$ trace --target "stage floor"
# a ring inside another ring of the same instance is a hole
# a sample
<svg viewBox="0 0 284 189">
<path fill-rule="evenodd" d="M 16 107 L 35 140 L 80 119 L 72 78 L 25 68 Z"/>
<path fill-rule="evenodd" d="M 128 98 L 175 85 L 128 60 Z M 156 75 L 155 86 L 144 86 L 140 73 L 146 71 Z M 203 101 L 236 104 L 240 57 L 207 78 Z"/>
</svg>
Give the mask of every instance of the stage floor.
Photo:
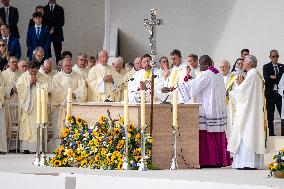
<svg viewBox="0 0 284 189">
<path fill-rule="evenodd" d="M 9 185 L 14 177 L 18 177 L 20 175 L 31 175 L 38 178 L 42 175 L 48 175 L 68 177 L 74 178 L 69 181 L 76 184 L 66 184 L 64 188 L 69 189 L 81 188 L 80 185 L 80 179 L 94 180 L 89 178 L 99 178 L 103 180 L 105 178 L 110 181 L 110 178 L 118 179 L 122 180 L 126 178 L 130 181 L 135 182 L 135 179 L 148 179 L 152 181 L 167 180 L 177 184 L 180 182 L 188 182 L 187 186 L 190 187 L 190 183 L 211 183 L 212 188 L 214 188 L 212 183 L 219 184 L 218 187 L 223 186 L 226 188 L 230 185 L 234 186 L 237 188 L 241 188 L 241 186 L 252 188 L 252 187 L 261 188 L 284 188 L 284 179 L 267 178 L 268 170 L 242 171 L 229 168 L 215 169 L 203 169 L 181 170 L 176 171 L 164 170 L 142 172 L 138 171 L 111 171 L 97 170 L 78 168 L 64 168 L 42 167 L 36 167 L 32 165 L 35 154 L 28 155 L 18 154 L 8 154 L 4 155 L 0 155 L 0 174 L 1 172 L 0 180 L 7 178 L 12 180 L 7 182 L 2 182 L 10 188 Z M 10 176 L 7 177 L 1 177 L 6 174 Z M 87 185 L 86 180 L 83 184 Z M 49 178 L 48 176 L 45 180 Z M 90 188 L 85 186 L 84 186 L 86 188 Z M 65 182 L 68 182 L 66 179 Z"/>
</svg>

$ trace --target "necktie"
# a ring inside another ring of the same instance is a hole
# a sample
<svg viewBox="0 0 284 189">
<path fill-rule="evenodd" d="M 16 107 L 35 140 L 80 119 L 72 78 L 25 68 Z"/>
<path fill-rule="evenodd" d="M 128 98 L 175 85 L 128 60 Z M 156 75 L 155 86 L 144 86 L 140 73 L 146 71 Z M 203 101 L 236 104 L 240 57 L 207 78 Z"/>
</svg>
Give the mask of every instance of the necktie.
<svg viewBox="0 0 284 189">
<path fill-rule="evenodd" d="M 9 9 L 10 8 L 6 7 L 5 8 L 6 22 L 7 25 L 9 25 Z"/>
<path fill-rule="evenodd" d="M 274 69 L 276 77 L 278 77 L 279 71 L 278 70 L 278 66 L 276 65 L 275 64 Z"/>
<path fill-rule="evenodd" d="M 53 12 L 54 6 L 52 3 L 50 6 L 50 12 Z"/>
<path fill-rule="evenodd" d="M 36 33 L 38 40 L 40 36 L 40 27 L 36 27 Z"/>
</svg>

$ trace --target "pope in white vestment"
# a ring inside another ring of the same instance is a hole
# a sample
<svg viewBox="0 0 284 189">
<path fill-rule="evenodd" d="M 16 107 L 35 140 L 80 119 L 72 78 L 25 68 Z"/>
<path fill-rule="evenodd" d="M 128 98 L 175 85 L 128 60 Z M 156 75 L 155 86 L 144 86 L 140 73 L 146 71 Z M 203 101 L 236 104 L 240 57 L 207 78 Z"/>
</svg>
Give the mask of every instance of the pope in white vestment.
<svg viewBox="0 0 284 189">
<path fill-rule="evenodd" d="M 21 148 L 25 153 L 25 151 L 34 152 L 36 151 L 36 122 L 37 112 L 36 107 L 37 109 L 36 91 L 37 87 L 43 87 L 48 91 L 46 92 L 50 91 L 50 87 L 46 82 L 45 78 L 42 74 L 38 72 L 37 67 L 37 62 L 30 62 L 28 71 L 21 75 L 17 82 L 16 89 L 17 87 L 19 102 L 20 115 L 19 126 L 19 138 L 21 142 Z"/>
<path fill-rule="evenodd" d="M 225 127 L 227 123 L 227 119 L 225 99 L 225 88 L 223 78 L 216 68 L 213 67 L 213 62 L 211 58 L 207 55 L 201 56 L 199 61 L 201 70 L 202 70 L 202 75 L 198 78 L 185 82 L 179 83 L 178 87 L 181 97 L 184 102 L 190 102 L 188 101 L 199 103 L 201 104 L 199 111 L 199 164 L 203 167 L 222 167 L 230 165 L 231 163 L 229 152 L 227 150 L 227 142 L 225 132 Z"/>
<path fill-rule="evenodd" d="M 259 72 L 256 70 L 257 60 L 253 55 L 250 55 L 245 58 L 243 67 L 247 72 L 247 76 L 243 81 L 238 79 L 239 86 L 236 87 L 234 94 L 236 102 L 236 114 L 228 147 L 228 150 L 234 154 L 232 168 L 247 169 L 262 168 L 263 164 L 263 154 L 265 154 L 265 126 L 266 128 L 265 111 L 264 84 L 263 79 Z"/>
<path fill-rule="evenodd" d="M 2 153 L 6 153 L 7 151 L 7 143 L 6 130 L 5 117 L 5 113 L 3 105 L 4 105 L 4 85 L 3 78 L 0 71 L 0 154 Z"/>
</svg>

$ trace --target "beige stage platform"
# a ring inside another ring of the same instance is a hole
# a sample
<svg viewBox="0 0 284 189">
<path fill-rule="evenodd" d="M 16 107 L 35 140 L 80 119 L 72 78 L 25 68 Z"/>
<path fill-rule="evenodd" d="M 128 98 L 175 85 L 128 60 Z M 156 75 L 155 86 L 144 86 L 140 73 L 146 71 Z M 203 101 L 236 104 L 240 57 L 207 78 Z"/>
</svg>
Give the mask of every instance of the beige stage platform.
<svg viewBox="0 0 284 189">
<path fill-rule="evenodd" d="M 178 106 L 178 123 L 179 127 L 177 141 L 177 155 L 180 169 L 199 168 L 199 125 L 198 127 L 199 119 L 199 104 L 183 104 Z M 153 125 L 152 135 L 154 139 L 154 142 L 152 152 L 152 158 L 154 165 L 161 169 L 169 169 L 172 155 L 171 149 L 172 141 L 172 106 L 169 104 L 154 104 Z M 111 111 L 111 117 L 114 119 L 119 117 L 119 115 L 123 115 L 123 103 L 72 103 L 72 115 L 78 116 L 87 121 L 89 125 L 98 120 L 101 115 L 107 115 L 107 110 Z M 140 124 L 140 104 L 129 104 L 129 120 L 137 126 Z M 146 104 L 146 124 L 150 124 L 150 104 Z"/>
<path fill-rule="evenodd" d="M 148 172 L 132 171 L 111 171 L 97 170 L 78 168 L 64 168 L 42 167 L 36 167 L 32 165 L 35 155 L 11 154 L 7 154 L 5 155 L 0 155 L 0 188 L 3 189 L 9 188 L 10 189 L 94 189 L 99 188 L 134 189 L 156 189 L 160 188 L 167 189 L 186 189 L 191 188 L 214 189 L 284 189 L 284 179 L 267 178 L 268 170 L 242 171 L 229 168 L 215 169 L 197 169 L 170 171 L 171 170 L 146 171 Z"/>
</svg>

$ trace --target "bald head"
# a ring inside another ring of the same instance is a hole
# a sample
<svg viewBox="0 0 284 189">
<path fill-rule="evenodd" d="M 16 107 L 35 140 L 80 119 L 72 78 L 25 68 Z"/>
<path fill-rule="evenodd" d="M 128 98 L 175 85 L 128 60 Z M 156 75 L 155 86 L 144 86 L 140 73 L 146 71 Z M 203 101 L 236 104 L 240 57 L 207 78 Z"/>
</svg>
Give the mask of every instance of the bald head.
<svg viewBox="0 0 284 189">
<path fill-rule="evenodd" d="M 72 72 L 72 65 L 71 60 L 67 59 L 63 59 L 62 65 L 62 69 L 64 73 L 69 74 Z"/>
<path fill-rule="evenodd" d="M 20 60 L 18 63 L 18 69 L 21 73 L 26 72 L 28 68 L 27 65 L 28 65 L 27 61 L 23 60 Z"/>
<path fill-rule="evenodd" d="M 53 63 L 51 59 L 48 59 L 44 61 L 43 67 L 43 71 L 47 74 L 51 72 L 53 67 Z"/>
<path fill-rule="evenodd" d="M 98 55 L 98 59 L 99 63 L 105 66 L 106 65 L 107 65 L 109 57 L 108 52 L 104 50 L 103 50 L 99 52 Z"/>
<path fill-rule="evenodd" d="M 137 57 L 136 59 L 135 57 L 134 63 L 134 67 L 136 71 L 139 71 L 141 68 L 141 59 L 142 61 L 141 57 Z"/>
<path fill-rule="evenodd" d="M 224 76 L 225 76 L 229 73 L 230 69 L 230 62 L 227 60 L 222 60 L 220 66 L 220 73 Z"/>
</svg>

